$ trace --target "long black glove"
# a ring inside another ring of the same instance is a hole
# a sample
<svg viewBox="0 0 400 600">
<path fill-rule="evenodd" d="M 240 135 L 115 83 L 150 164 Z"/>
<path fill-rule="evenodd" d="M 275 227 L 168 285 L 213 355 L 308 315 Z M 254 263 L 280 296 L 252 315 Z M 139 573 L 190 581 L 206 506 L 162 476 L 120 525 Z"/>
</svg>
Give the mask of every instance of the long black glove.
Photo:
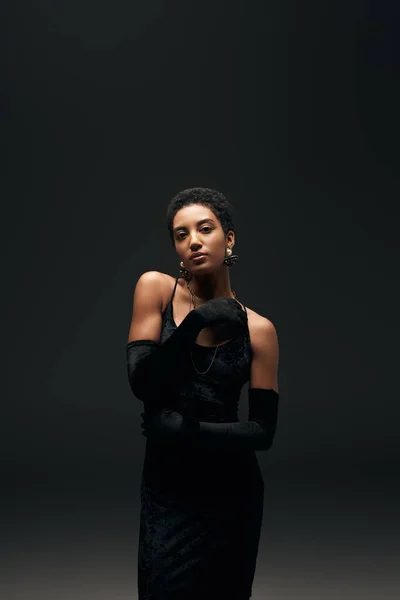
<svg viewBox="0 0 400 600">
<path fill-rule="evenodd" d="M 247 321 L 247 315 L 237 300 L 233 298 L 217 297 L 190 311 L 182 322 L 165 342 L 161 344 L 151 340 L 137 340 L 129 342 L 126 347 L 128 375 L 131 388 L 135 396 L 142 400 L 162 394 L 168 386 L 175 384 L 179 381 L 183 361 L 187 359 L 189 347 L 196 339 L 200 331 L 205 327 L 222 323 L 229 322 L 233 329 L 243 327 Z"/>
<path fill-rule="evenodd" d="M 143 421 L 142 427 L 145 437 L 174 442 L 179 441 L 192 446 L 199 446 L 225 448 L 241 448 L 259 450 L 268 450 L 273 442 L 277 424 L 279 393 L 272 389 L 250 388 L 248 392 L 249 404 L 249 421 L 241 422 L 213 423 L 197 420 L 191 417 L 187 417 L 172 409 L 164 409 L 153 415 L 142 414 Z"/>
</svg>

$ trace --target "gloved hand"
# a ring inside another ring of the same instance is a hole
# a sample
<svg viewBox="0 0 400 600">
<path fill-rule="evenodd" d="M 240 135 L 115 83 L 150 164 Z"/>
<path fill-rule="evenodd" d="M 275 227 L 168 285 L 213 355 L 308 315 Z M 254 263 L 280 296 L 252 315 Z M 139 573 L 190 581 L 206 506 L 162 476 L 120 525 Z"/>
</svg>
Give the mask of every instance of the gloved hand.
<svg viewBox="0 0 400 600">
<path fill-rule="evenodd" d="M 222 323 L 229 323 L 234 328 L 243 328 L 247 322 L 247 315 L 235 298 L 219 298 L 212 299 L 189 312 L 182 322 L 165 342 L 160 344 L 152 340 L 137 340 L 129 342 L 126 347 L 128 374 L 129 380 L 133 393 L 140 399 L 160 394 L 162 390 L 179 380 L 185 360 L 187 360 L 188 348 L 196 339 L 200 331 L 205 327 Z"/>
<path fill-rule="evenodd" d="M 249 416 L 247 421 L 228 422 L 216 423 L 197 420 L 192 417 L 188 417 L 173 409 L 165 408 L 160 410 L 149 416 L 142 413 L 142 433 L 145 437 L 173 442 L 184 442 L 196 447 L 237 448 L 259 450 L 269 450 L 273 442 L 277 425 L 279 394 L 274 389 L 250 388 L 248 392 L 249 402 Z"/>
<path fill-rule="evenodd" d="M 154 414 L 141 413 L 142 421 L 141 426 L 144 437 L 160 439 L 164 441 L 170 441 L 175 442 L 179 440 L 189 441 L 191 435 L 196 435 L 199 427 L 199 422 L 194 419 L 185 417 L 172 409 L 163 409 Z"/>
<path fill-rule="evenodd" d="M 234 298 L 218 297 L 212 299 L 197 307 L 192 311 L 199 314 L 203 328 L 224 323 L 228 323 L 239 328 L 245 326 L 247 322 L 247 313 L 242 308 L 239 302 Z"/>
</svg>

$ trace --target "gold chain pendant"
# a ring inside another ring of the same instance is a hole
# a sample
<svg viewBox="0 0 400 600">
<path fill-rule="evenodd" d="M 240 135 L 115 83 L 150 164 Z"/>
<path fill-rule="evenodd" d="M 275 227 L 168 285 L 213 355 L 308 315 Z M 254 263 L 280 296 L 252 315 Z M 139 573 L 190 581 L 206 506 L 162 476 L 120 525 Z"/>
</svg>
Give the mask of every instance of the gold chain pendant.
<svg viewBox="0 0 400 600">
<path fill-rule="evenodd" d="M 197 368 L 194 363 L 191 348 L 190 351 L 190 355 L 192 364 L 197 373 L 203 375 L 207 373 L 210 369 L 214 361 L 218 347 L 224 343 L 222 342 L 222 343 L 217 345 L 211 362 L 208 368 L 204 372 L 200 372 Z M 196 308 L 195 301 L 195 296 L 189 286 L 188 281 L 186 281 L 186 284 L 189 291 L 190 292 L 193 305 L 193 308 Z M 237 300 L 236 293 L 232 290 L 235 299 Z"/>
</svg>

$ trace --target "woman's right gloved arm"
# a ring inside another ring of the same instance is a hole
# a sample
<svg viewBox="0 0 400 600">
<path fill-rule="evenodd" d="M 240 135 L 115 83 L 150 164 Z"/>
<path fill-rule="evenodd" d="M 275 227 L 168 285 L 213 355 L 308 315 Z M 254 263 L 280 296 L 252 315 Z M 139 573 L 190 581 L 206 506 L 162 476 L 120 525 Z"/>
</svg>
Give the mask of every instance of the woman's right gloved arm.
<svg viewBox="0 0 400 600">
<path fill-rule="evenodd" d="M 202 327 L 201 315 L 193 309 L 185 318 L 180 325 L 166 341 L 161 344 L 151 340 L 136 340 L 127 343 L 126 347 L 128 374 L 131 389 L 136 397 L 143 400 L 157 393 L 164 387 L 172 383 L 177 376 L 181 364 L 188 347 L 196 338 Z"/>
<path fill-rule="evenodd" d="M 129 342 L 126 347 L 128 375 L 131 388 L 135 396 L 142 400 L 159 393 L 163 388 L 176 382 L 182 365 L 182 361 L 186 358 L 189 347 L 196 339 L 199 333 L 204 327 L 226 322 L 230 322 L 239 327 L 244 325 L 247 319 L 247 315 L 242 309 L 239 303 L 233 298 L 218 297 L 212 299 L 189 312 L 182 322 L 165 342 L 161 344 L 151 340 L 137 340 Z"/>
</svg>

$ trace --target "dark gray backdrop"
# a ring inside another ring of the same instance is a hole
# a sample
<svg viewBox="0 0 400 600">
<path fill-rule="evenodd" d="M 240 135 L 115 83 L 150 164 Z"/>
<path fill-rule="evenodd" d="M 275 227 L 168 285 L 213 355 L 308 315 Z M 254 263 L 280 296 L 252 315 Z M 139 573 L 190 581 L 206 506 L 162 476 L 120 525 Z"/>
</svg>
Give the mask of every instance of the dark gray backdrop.
<svg viewBox="0 0 400 600">
<path fill-rule="evenodd" d="M 140 434 L 141 403 L 131 395 L 126 374 L 125 347 L 130 323 L 134 285 L 142 272 L 155 269 L 178 276 L 180 264 L 169 242 L 164 212 L 171 197 L 186 186 L 211 186 L 225 193 L 235 207 L 237 264 L 232 270 L 232 287 L 244 304 L 275 322 L 280 342 L 280 418 L 273 450 L 258 455 L 266 484 L 265 520 L 253 598 L 297 598 L 323 591 L 323 598 L 353 597 L 359 583 L 363 598 L 380 598 L 395 585 L 392 534 L 398 524 L 399 396 L 397 388 L 399 317 L 398 269 L 399 129 L 399 9 L 395 3 L 354 2 L 145 2 L 141 3 L 45 2 L 34 5 L 25 1 L 5 8 L 5 92 L 2 100 L 5 149 L 2 213 L 3 345 L 5 356 L 1 457 L 9 541 L 13 550 L 7 572 L 18 575 L 4 585 L 23 598 L 25 584 L 40 597 L 61 597 L 65 590 L 76 598 L 134 598 L 140 474 L 144 453 L 144 439 Z M 247 417 L 245 388 L 239 416 Z M 361 580 L 367 558 L 370 581 Z"/>
</svg>

